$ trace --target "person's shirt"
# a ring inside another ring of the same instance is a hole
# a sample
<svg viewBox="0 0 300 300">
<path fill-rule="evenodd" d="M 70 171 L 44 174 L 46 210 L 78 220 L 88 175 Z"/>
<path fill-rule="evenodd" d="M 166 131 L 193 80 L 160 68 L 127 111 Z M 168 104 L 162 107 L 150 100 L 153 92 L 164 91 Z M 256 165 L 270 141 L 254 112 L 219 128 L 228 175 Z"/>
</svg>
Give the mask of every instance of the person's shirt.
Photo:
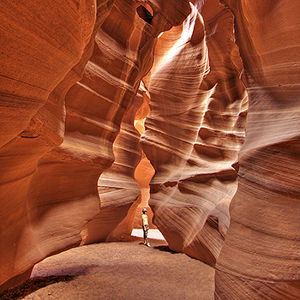
<svg viewBox="0 0 300 300">
<path fill-rule="evenodd" d="M 148 216 L 146 214 L 142 214 L 142 216 L 143 226 L 149 225 L 148 224 Z"/>
</svg>

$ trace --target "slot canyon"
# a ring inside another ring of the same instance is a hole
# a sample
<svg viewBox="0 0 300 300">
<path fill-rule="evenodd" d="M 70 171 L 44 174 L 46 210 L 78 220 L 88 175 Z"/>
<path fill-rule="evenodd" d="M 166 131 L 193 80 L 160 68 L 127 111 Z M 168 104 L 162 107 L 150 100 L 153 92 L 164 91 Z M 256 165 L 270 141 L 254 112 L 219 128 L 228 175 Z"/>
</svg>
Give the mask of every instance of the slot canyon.
<svg viewBox="0 0 300 300">
<path fill-rule="evenodd" d="M 214 270 L 214 300 L 268 299 L 273 300 L 300 299 L 300 100 L 300 2 L 291 0 L 60 0 L 0 0 L 0 269 L 0 293 L 23 283 L 30 278 L 34 266 L 46 258 L 69 249 L 99 243 L 130 242 L 132 229 L 141 227 L 140 215 L 143 207 L 147 207 L 150 228 L 158 229 L 163 235 L 171 252 L 186 254 L 196 262 L 201 261 Z"/>
</svg>

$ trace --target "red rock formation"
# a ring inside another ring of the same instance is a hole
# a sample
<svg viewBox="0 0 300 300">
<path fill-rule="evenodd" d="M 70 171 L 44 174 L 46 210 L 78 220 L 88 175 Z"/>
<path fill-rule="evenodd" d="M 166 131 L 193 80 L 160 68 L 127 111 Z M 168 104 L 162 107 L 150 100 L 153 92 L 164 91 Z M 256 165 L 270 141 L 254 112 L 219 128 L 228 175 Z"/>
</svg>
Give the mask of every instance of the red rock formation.
<svg viewBox="0 0 300 300">
<path fill-rule="evenodd" d="M 9 1 L 1 1 L 0 7 L 1 25 L 0 31 L 1 49 L 0 56 L 1 72 L 0 89 L 1 93 L 0 110 L 1 115 L 0 122 L 0 162 L 1 168 L 0 183 L 1 226 L 0 233 L 0 254 L 1 260 L 0 285 L 15 275 L 25 273 L 28 277 L 28 272 L 34 263 L 43 257 L 37 246 L 41 241 L 35 240 L 28 217 L 27 192 L 39 158 L 50 149 L 61 142 L 63 133 L 64 105 L 64 96 L 68 89 L 78 80 L 90 52 L 88 43 L 95 25 L 95 1 L 87 0 L 76 3 L 72 1 L 48 4 L 45 12 L 45 2 L 39 1 L 30 4 L 26 1 L 18 1 L 17 5 Z M 107 2 L 103 2 L 103 13 Z M 12 279 L 7 285 L 14 284 Z"/>
<path fill-rule="evenodd" d="M 132 229 L 132 222 L 124 222 L 117 228 L 118 224 L 126 217 L 129 209 L 139 196 L 140 190 L 138 185 L 134 178 L 135 169 L 141 158 L 141 148 L 139 144 L 140 135 L 134 126 L 134 119 L 137 111 L 143 102 L 143 97 L 136 97 L 134 102 L 124 116 L 121 124 L 120 131 L 113 145 L 113 151 L 115 160 L 111 167 L 104 171 L 101 175 L 98 182 L 98 190 L 100 198 L 100 211 L 87 225 L 82 232 L 83 244 L 112 240 L 129 239 Z"/>
<path fill-rule="evenodd" d="M 180 28 L 175 28 L 173 32 L 163 34 L 158 51 L 158 61 L 150 77 L 149 84 L 151 112 L 146 122 L 146 131 L 142 139 L 144 150 L 157 172 L 151 182 L 151 195 L 150 204 L 155 214 L 155 223 L 164 235 L 173 250 L 182 251 L 213 264 L 220 251 L 225 233 L 229 224 L 228 206 L 236 188 L 236 171 L 233 165 L 244 136 L 243 126 L 244 112 L 247 98 L 239 77 L 242 68 L 233 34 L 233 18 L 231 12 L 223 6 L 216 6 L 217 1 L 211 1 L 202 8 L 205 21 L 205 27 L 196 7 L 183 25 L 181 35 Z M 208 34 L 206 39 L 204 31 Z"/>
<path fill-rule="evenodd" d="M 0 238 L 1 270 L 0 285 L 12 277 L 26 271 L 37 261 L 53 253 L 80 243 L 81 239 L 80 233 L 83 227 L 99 210 L 99 198 L 96 184 L 100 173 L 113 162 L 112 144 L 119 130 L 120 123 L 137 89 L 140 80 L 151 67 L 153 47 L 157 35 L 162 31 L 181 23 L 189 12 L 187 1 L 177 1 L 173 4 L 160 1 L 142 1 L 143 7 L 138 2 L 126 1 L 116 1 L 109 17 L 105 18 L 113 1 L 98 1 L 97 14 L 98 20 L 95 25 L 95 16 L 96 8 L 93 0 L 67 1 L 59 5 L 51 3 L 44 14 L 45 3 L 38 1 L 34 4 L 21 1 L 16 5 L 3 0 L 0 5 L 1 21 L 5 23 L 1 28 L 1 74 L 1 140 L 0 154 L 2 170 L 0 197 L 5 213 L 2 217 Z M 93 58 L 86 64 L 93 50 L 94 38 L 90 39 L 97 32 Z M 73 84 L 80 79 L 85 66 L 84 79 L 70 89 Z M 105 20 L 101 28 L 97 33 L 98 26 Z M 62 141 L 65 130 L 65 137 L 62 145 L 58 146 Z M 11 120 L 16 117 L 13 126 Z M 66 109 L 64 102 L 66 94 Z"/>
<path fill-rule="evenodd" d="M 42 236 L 54 231 L 51 243 L 54 252 L 74 245 L 79 245 L 83 236 L 83 244 L 95 241 L 95 231 L 99 241 L 103 240 L 116 226 L 117 214 L 125 213 L 115 204 L 114 217 L 108 218 L 109 213 L 107 199 L 100 201 L 97 186 L 97 182 L 101 172 L 110 166 L 114 159 L 112 148 L 115 139 L 119 131 L 122 119 L 135 94 L 142 76 L 151 66 L 151 54 L 155 38 L 149 31 L 150 25 L 138 17 L 135 9 L 136 5 L 122 1 L 116 1 L 109 15 L 105 20 L 96 35 L 93 55 L 86 65 L 82 80 L 72 87 L 66 95 L 66 124 L 64 141 L 60 146 L 54 149 L 41 159 L 32 186 L 30 208 L 33 212 L 31 222 L 43 222 L 43 226 L 39 226 L 37 235 Z M 105 222 L 100 224 L 100 228 L 93 230 L 94 222 L 88 228 L 90 232 L 81 232 L 83 227 L 98 213 L 100 208 Z M 58 224 L 67 229 L 61 230 L 52 224 Z M 134 114 L 134 110 L 128 113 L 128 121 Z M 49 216 L 43 219 L 44 211 L 48 212 Z M 128 209 L 128 203 L 123 203 L 123 211 L 124 207 Z M 58 208 L 60 213 L 56 214 Z"/>
<path fill-rule="evenodd" d="M 134 171 L 141 158 L 141 151 L 139 148 L 139 134 L 134 128 L 134 121 L 136 113 L 140 115 L 146 112 L 141 109 L 138 113 L 137 110 L 142 103 L 137 97 L 137 102 L 123 119 L 121 131 L 114 145 L 114 150 L 116 157 L 115 163 L 100 178 L 99 182 L 100 204 L 100 211 L 88 224 L 81 233 L 83 237 L 82 243 L 89 243 L 98 241 L 121 239 L 125 239 L 130 236 L 133 225 L 135 213 L 135 208 L 139 201 L 138 197 L 140 193 L 139 187 L 134 178 Z M 128 74 L 123 73 L 118 75 L 128 84 L 124 99 L 122 101 L 122 92 L 116 93 L 115 100 L 121 102 L 120 109 L 116 108 L 116 116 L 110 113 L 111 107 L 107 106 L 103 111 L 103 115 L 107 114 L 109 121 L 113 120 L 118 127 L 120 123 L 118 116 L 123 117 L 124 111 L 127 107 L 135 93 L 142 77 L 149 71 L 153 60 L 153 51 L 157 37 L 162 31 L 170 29 L 174 25 L 180 24 L 189 13 L 189 5 L 185 1 L 173 3 L 174 5 L 167 4 L 163 1 L 149 1 L 143 7 L 134 5 L 129 1 L 125 5 L 124 1 L 119 3 L 115 14 L 112 18 L 111 25 L 117 19 L 126 19 L 126 15 L 131 17 L 131 19 L 127 17 L 128 24 L 122 24 L 122 32 L 115 32 L 115 28 L 110 35 L 117 34 L 116 40 L 122 39 L 124 44 L 129 48 L 125 50 L 125 61 L 124 66 L 120 66 L 120 62 L 116 63 L 115 70 L 118 71 L 128 70 Z M 103 170 L 97 164 L 98 175 Z M 112 141 L 106 145 L 112 147 Z M 136 19 L 136 12 L 141 17 Z M 93 182 L 90 182 L 89 186 L 93 187 Z M 120 10 L 122 15 L 117 15 Z M 132 61 L 136 64 L 131 66 Z M 106 49 L 108 55 L 110 50 Z M 150 13 L 154 13 L 152 18 Z M 108 44 L 107 40 L 103 43 Z M 136 201 L 135 205 L 130 207 Z M 117 226 L 123 220 L 119 227 Z"/>
<path fill-rule="evenodd" d="M 148 184 L 153 174 L 145 153 L 156 171 L 151 183 L 151 205 L 155 214 L 154 222 L 163 233 L 172 249 L 183 252 L 216 266 L 216 299 L 299 299 L 300 274 L 299 169 L 300 148 L 299 133 L 299 40 L 300 30 L 299 17 L 300 3 L 290 0 L 266 1 L 250 0 L 194 0 L 191 11 L 187 0 L 114 0 L 81 0 L 54 2 L 1 0 L 0 5 L 0 163 L 1 167 L 0 184 L 1 225 L 0 230 L 0 290 L 23 280 L 36 262 L 51 254 L 79 244 L 129 237 L 137 208 L 148 201 Z M 149 112 L 146 104 L 139 108 L 147 90 L 136 95 L 142 77 L 151 95 L 151 112 L 146 121 L 146 131 L 142 138 L 144 153 L 140 151 L 139 134 L 134 128 L 134 120 L 142 120 Z M 239 187 L 231 205 L 229 218 L 229 204 L 236 190 L 237 154 L 243 140 L 248 98 L 241 77 L 249 95 L 249 111 L 246 142 L 239 155 L 240 171 Z M 157 41 L 159 34 L 172 28 Z"/>
<path fill-rule="evenodd" d="M 136 204 L 136 208 L 133 217 L 133 228 L 142 228 L 142 221 L 141 216 L 143 207 L 147 209 L 147 213 L 149 225 L 149 228 L 156 228 L 152 221 L 153 217 L 153 212 L 149 205 L 150 193 L 150 188 L 149 184 L 155 172 L 153 167 L 143 151 L 141 160 L 135 170 L 134 178 L 138 182 L 140 190 L 140 197 Z M 145 125 L 144 127 L 145 120 L 150 111 L 149 102 L 150 104 L 150 95 L 143 85 L 144 93 L 143 93 L 145 101 L 143 102 L 145 103 L 137 113 L 136 117 L 135 128 L 139 131 L 140 135 L 144 134 L 145 130 Z"/>
<path fill-rule="evenodd" d="M 40 107 L 44 105 L 50 93 L 64 78 L 70 69 L 78 62 L 91 35 L 95 20 L 95 8 L 94 0 L 88 0 L 75 2 L 70 0 L 49 5 L 43 1 L 36 1 L 32 3 L 22 0 L 15 3 L 8 0 L 3 0 L 0 4 L 1 24 L 1 51 L 0 55 L 1 67 L 1 80 L 0 84 L 1 96 L 0 146 L 4 145 L 21 133 L 28 125 L 30 120 Z M 47 5 L 47 12 L 44 10 Z"/>
<path fill-rule="evenodd" d="M 149 184 L 155 172 L 150 162 L 146 156 L 144 152 L 142 152 L 142 158 L 140 162 L 135 171 L 135 176 L 134 176 L 136 180 L 139 184 L 140 190 L 140 198 L 137 204 L 134 216 L 133 223 L 133 228 L 142 228 L 142 218 L 141 220 L 142 209 L 145 208 L 147 209 L 147 213 L 149 225 L 149 228 L 157 228 L 153 223 L 153 212 L 151 208 L 148 203 L 150 198 L 150 188 Z"/>
<path fill-rule="evenodd" d="M 300 146 L 299 133 L 300 124 L 299 89 L 299 60 L 300 46 L 299 42 L 300 30 L 299 18 L 300 6 L 299 1 L 261 1 L 243 0 L 235 1 L 225 1 L 235 15 L 237 40 L 245 69 L 246 83 L 249 96 L 249 111 L 246 132 L 246 140 L 239 156 L 240 167 L 239 186 L 231 205 L 231 224 L 217 264 L 216 287 L 216 299 L 300 299 L 300 231 L 299 178 Z"/>
</svg>

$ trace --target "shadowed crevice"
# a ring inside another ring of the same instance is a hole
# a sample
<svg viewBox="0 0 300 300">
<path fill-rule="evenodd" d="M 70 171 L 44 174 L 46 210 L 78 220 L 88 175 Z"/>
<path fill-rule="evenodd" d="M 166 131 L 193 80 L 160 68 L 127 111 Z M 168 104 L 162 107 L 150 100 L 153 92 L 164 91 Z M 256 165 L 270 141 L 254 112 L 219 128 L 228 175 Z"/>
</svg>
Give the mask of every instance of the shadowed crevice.
<svg viewBox="0 0 300 300">
<path fill-rule="evenodd" d="M 161 246 L 157 246 L 153 248 L 160 250 L 161 251 L 168 252 L 174 254 L 178 254 L 178 252 L 174 251 L 167 246 L 165 245 L 159 245 Z"/>
<path fill-rule="evenodd" d="M 21 285 L 11 289 L 9 289 L 1 293 L 0 294 L 0 298 L 1 300 L 22 299 L 26 296 L 42 288 L 55 283 L 62 282 L 68 282 L 74 279 L 76 276 L 65 275 L 61 276 L 55 276 L 51 275 L 53 276 L 42 277 L 38 277 L 33 279 L 30 279 L 26 281 Z"/>
<path fill-rule="evenodd" d="M 152 23 L 153 16 L 144 6 L 140 5 L 136 10 L 138 14 L 140 17 L 141 18 L 145 21 L 150 24 Z"/>
</svg>

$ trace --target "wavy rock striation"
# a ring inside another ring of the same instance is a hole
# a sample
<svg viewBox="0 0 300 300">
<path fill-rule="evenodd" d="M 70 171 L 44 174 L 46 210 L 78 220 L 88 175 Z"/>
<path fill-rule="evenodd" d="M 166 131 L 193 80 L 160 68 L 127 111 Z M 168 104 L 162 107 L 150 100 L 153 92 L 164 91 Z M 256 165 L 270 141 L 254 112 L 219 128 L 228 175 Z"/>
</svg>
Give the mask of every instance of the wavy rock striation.
<svg viewBox="0 0 300 300">
<path fill-rule="evenodd" d="M 25 272 L 26 277 L 34 263 L 51 254 L 79 244 L 82 238 L 80 234 L 85 224 L 98 212 L 101 205 L 97 188 L 97 181 L 101 172 L 113 162 L 112 144 L 118 133 L 122 119 L 136 93 L 141 79 L 152 66 L 152 54 L 157 35 L 161 32 L 181 23 L 188 14 L 190 9 L 187 1 L 173 1 L 166 3 L 162 1 L 98 1 L 97 6 L 94 0 L 71 1 L 47 3 L 47 15 L 44 9 L 45 3 L 38 1 L 33 4 L 21 0 L 16 4 L 3 0 L 0 5 L 0 15 L 4 25 L 0 27 L 2 48 L 0 53 L 1 71 L 1 130 L 0 148 L 1 172 L 0 202 L 2 206 L 0 239 L 1 269 L 0 284 L 6 283 L 2 289 L 14 283 L 8 280 Z"/>
<path fill-rule="evenodd" d="M 231 224 L 217 264 L 216 283 L 216 299 L 300 299 L 300 207 L 299 202 L 300 194 L 299 181 L 300 147 L 299 130 L 300 124 L 299 87 L 299 61 L 300 45 L 299 41 L 300 31 L 299 15 L 300 3 L 295 1 L 253 1 L 247 0 L 233 1 L 225 1 L 235 15 L 237 40 L 245 68 L 246 82 L 249 98 L 249 111 L 246 132 L 246 140 L 239 156 L 240 167 L 239 178 L 239 187 L 231 205 Z"/>
<path fill-rule="evenodd" d="M 142 115 L 142 110 L 137 111 L 143 102 L 136 96 L 136 101 L 123 119 L 121 130 L 114 145 L 115 163 L 101 175 L 99 182 L 100 206 L 100 211 L 87 225 L 81 233 L 83 239 L 82 243 L 129 238 L 131 233 L 135 212 L 135 208 L 139 201 L 132 207 L 131 206 L 137 199 L 140 193 L 140 189 L 134 178 L 134 171 L 141 158 L 141 150 L 139 144 L 139 135 L 134 126 L 135 114 Z M 181 23 L 190 11 L 189 4 L 185 1 L 173 2 L 168 4 L 163 1 L 140 1 L 144 5 L 134 4 L 130 1 L 119 1 L 115 14 L 111 20 L 111 24 L 117 20 L 126 20 L 126 24 L 120 24 L 120 32 L 114 31 L 106 35 L 118 35 L 116 40 L 123 39 L 126 46 L 124 67 L 117 62 L 114 69 L 118 72 L 126 70 L 131 72 L 118 75 L 127 83 L 124 99 L 115 115 L 110 103 L 102 113 L 119 126 L 126 109 L 136 93 L 140 81 L 152 67 L 153 57 L 153 52 L 157 37 L 161 32 Z M 123 94 L 120 92 L 115 95 L 115 101 L 119 101 Z M 101 171 L 100 165 L 95 165 L 99 176 Z M 108 56 L 113 47 L 102 53 Z M 107 146 L 112 147 L 112 139 L 108 144 L 105 140 Z M 117 226 L 123 219 L 123 223 Z M 105 46 L 109 43 L 104 41 Z M 108 60 L 113 62 L 113 58 Z M 108 153 L 112 153 L 111 149 Z"/>
<path fill-rule="evenodd" d="M 139 143 L 140 135 L 134 126 L 134 119 L 137 111 L 143 103 L 143 97 L 136 96 L 134 102 L 124 116 L 121 124 L 120 131 L 113 144 L 113 151 L 115 159 L 111 167 L 105 170 L 101 175 L 98 182 L 98 190 L 100 198 L 100 211 L 87 225 L 82 232 L 83 239 L 82 243 L 86 244 L 96 242 L 111 240 L 129 239 L 132 229 L 132 221 L 123 221 L 119 228 L 116 228 L 127 215 L 130 208 L 140 195 L 140 190 L 138 185 L 134 178 L 135 169 L 140 161 L 142 153 Z"/>
<path fill-rule="evenodd" d="M 164 235 L 172 250 L 183 252 L 217 267 L 215 299 L 300 299 L 300 230 L 299 181 L 300 149 L 299 60 L 300 46 L 299 1 L 285 0 L 193 0 L 115 0 L 17 1 L 1 0 L 0 5 L 0 167 L 0 291 L 29 277 L 33 264 L 50 255 L 79 244 L 128 238 L 133 224 L 137 224 L 136 211 L 148 202 L 148 185 L 151 178 L 150 204 L 155 215 L 154 222 Z M 144 119 L 149 112 L 149 98 L 151 109 L 143 129 Z M 237 170 L 240 182 L 237 188 Z"/>
<path fill-rule="evenodd" d="M 30 3 L 21 0 L 15 3 L 5 0 L 0 3 L 1 24 L 1 80 L 0 84 L 1 96 L 1 116 L 0 125 L 1 131 L 0 146 L 4 145 L 21 133 L 28 125 L 31 119 L 41 106 L 44 105 L 49 95 L 64 78 L 72 67 L 79 62 L 94 27 L 95 17 L 95 4 L 93 0 L 75 1 L 68 0 L 61 3 L 46 1 L 37 1 Z M 44 11 L 47 4 L 47 13 Z"/>
<path fill-rule="evenodd" d="M 181 27 L 175 28 L 161 37 L 157 47 L 158 61 L 153 63 L 155 67 L 150 76 L 148 85 L 151 98 L 151 112 L 146 121 L 146 131 L 142 138 L 143 148 L 156 172 L 151 182 L 151 195 L 150 204 L 155 214 L 154 221 L 167 240 L 172 250 L 184 252 L 213 265 L 220 251 L 229 223 L 228 205 L 236 189 L 236 179 L 237 175 L 235 163 L 239 149 L 243 141 L 245 112 L 247 108 L 247 97 L 240 79 L 242 67 L 237 48 L 234 42 L 232 13 L 222 5 L 215 7 L 218 1 L 211 1 L 203 6 L 202 10 L 204 21 L 199 14 L 197 8 L 193 5 L 193 11 Z"/>
<path fill-rule="evenodd" d="M 36 239 L 30 221 L 30 214 L 27 194 L 40 157 L 46 152 L 62 141 L 64 122 L 64 96 L 69 88 L 79 79 L 90 52 L 90 39 L 95 26 L 96 14 L 95 2 L 90 0 L 76 2 L 67 0 L 62 3 L 36 1 L 32 4 L 27 1 L 20 1 L 16 4 L 10 1 L 1 1 L 0 8 L 1 23 L 0 34 L 1 45 L 0 60 L 1 67 L 0 94 L 1 99 L 0 104 L 0 162 L 1 168 L 0 183 L 1 224 L 0 231 L 0 253 L 1 261 L 0 284 L 6 283 L 3 287 L 14 284 L 14 278 L 7 282 L 10 278 L 25 272 L 24 277 L 28 276 L 31 268 L 34 263 L 44 257 L 40 252 L 39 248 L 45 239 L 40 240 Z M 102 8 L 106 7 L 106 1 L 100 1 Z M 47 11 L 44 10 L 47 3 Z"/>
<path fill-rule="evenodd" d="M 97 187 L 97 182 L 101 172 L 110 166 L 114 160 L 113 149 L 113 143 L 120 130 L 120 125 L 125 113 L 136 93 L 140 79 L 151 66 L 150 56 L 155 38 L 150 31 L 150 25 L 136 15 L 135 5 L 128 1 L 115 1 L 109 14 L 95 34 L 93 54 L 85 66 L 82 80 L 74 85 L 68 92 L 66 96 L 66 109 L 65 132 L 63 143 L 44 156 L 39 162 L 38 169 L 33 179 L 30 199 L 31 223 L 39 225 L 35 233 L 40 240 L 44 235 L 54 251 L 60 251 L 68 247 L 94 241 L 92 234 L 88 238 L 82 229 L 103 207 L 103 216 L 107 214 L 105 200 L 101 203 Z M 104 235 L 115 228 L 110 222 L 104 223 L 101 228 L 97 228 L 99 234 Z"/>
</svg>

